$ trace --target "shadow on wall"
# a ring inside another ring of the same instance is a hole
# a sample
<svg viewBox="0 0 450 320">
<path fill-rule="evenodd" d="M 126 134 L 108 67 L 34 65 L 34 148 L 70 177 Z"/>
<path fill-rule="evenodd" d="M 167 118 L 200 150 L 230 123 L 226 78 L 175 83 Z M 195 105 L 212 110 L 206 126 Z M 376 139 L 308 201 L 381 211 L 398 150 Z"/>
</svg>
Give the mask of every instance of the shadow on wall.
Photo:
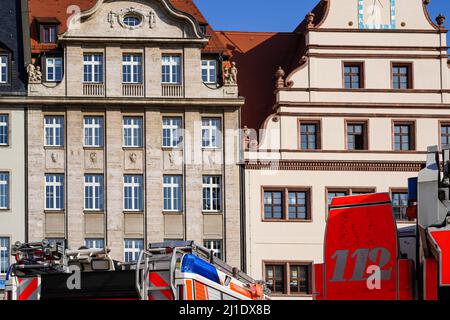
<svg viewBox="0 0 450 320">
<path fill-rule="evenodd" d="M 267 33 L 223 32 L 218 32 L 227 49 L 232 56 L 232 60 L 236 62 L 239 71 L 238 78 L 239 92 L 246 100 L 242 113 L 241 127 L 247 126 L 252 129 L 259 129 L 267 117 L 273 113 L 273 107 L 275 103 L 275 96 L 274 94 L 276 81 L 275 74 L 280 65 L 288 75 L 299 62 L 302 58 L 303 42 L 303 36 L 295 33 Z"/>
</svg>

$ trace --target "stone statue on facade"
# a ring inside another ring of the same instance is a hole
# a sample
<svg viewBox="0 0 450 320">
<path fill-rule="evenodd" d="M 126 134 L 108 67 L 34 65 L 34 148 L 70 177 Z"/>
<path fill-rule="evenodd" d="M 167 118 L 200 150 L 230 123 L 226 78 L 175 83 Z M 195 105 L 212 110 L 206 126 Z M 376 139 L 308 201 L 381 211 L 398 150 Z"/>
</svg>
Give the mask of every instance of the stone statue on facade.
<svg viewBox="0 0 450 320">
<path fill-rule="evenodd" d="M 35 83 L 41 83 L 42 81 L 42 73 L 40 67 L 35 65 L 34 63 L 30 63 L 27 67 L 28 79 L 28 81 L 30 84 Z"/>
<path fill-rule="evenodd" d="M 236 64 L 237 63 L 233 61 L 230 67 L 226 67 L 224 70 L 224 79 L 225 85 L 237 85 L 237 81 L 238 71 Z"/>
</svg>

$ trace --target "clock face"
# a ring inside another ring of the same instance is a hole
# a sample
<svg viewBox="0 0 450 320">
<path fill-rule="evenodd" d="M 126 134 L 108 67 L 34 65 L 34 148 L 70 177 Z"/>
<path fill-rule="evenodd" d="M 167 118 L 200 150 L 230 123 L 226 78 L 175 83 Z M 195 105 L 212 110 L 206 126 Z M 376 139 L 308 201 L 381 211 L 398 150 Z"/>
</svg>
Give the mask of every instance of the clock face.
<svg viewBox="0 0 450 320">
<path fill-rule="evenodd" d="M 359 29 L 395 29 L 396 23 L 396 0 L 358 0 L 358 11 Z"/>
</svg>

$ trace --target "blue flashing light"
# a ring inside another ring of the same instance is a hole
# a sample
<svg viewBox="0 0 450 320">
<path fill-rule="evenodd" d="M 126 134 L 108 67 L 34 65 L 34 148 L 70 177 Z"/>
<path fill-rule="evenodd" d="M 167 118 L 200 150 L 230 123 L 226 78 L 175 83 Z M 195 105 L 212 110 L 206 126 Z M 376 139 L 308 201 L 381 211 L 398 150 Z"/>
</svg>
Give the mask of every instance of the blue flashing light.
<svg viewBox="0 0 450 320">
<path fill-rule="evenodd" d="M 220 284 L 219 276 L 215 267 L 209 263 L 191 254 L 186 254 L 183 259 L 181 268 L 181 272 L 186 273 L 190 273 L 197 274 L 216 283 Z"/>
</svg>

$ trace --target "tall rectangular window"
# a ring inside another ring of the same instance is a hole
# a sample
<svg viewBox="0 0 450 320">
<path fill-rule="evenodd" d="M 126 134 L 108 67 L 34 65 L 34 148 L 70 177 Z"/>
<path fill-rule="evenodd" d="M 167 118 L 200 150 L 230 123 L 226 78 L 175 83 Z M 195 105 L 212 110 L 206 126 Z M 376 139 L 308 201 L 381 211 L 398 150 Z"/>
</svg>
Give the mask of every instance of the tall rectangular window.
<svg viewBox="0 0 450 320">
<path fill-rule="evenodd" d="M 213 84 L 217 83 L 217 61 L 215 60 L 202 60 L 201 64 L 202 74 L 202 78 L 203 82 L 209 84 Z"/>
<path fill-rule="evenodd" d="M 203 179 L 203 212 L 218 212 L 222 210 L 221 176 L 204 176 Z"/>
<path fill-rule="evenodd" d="M 368 146 L 368 142 L 367 123 L 363 122 L 347 122 L 347 150 L 367 150 Z"/>
<path fill-rule="evenodd" d="M 9 117 L 8 115 L 0 114 L 0 146 L 5 146 L 9 145 Z"/>
<path fill-rule="evenodd" d="M 44 121 L 45 146 L 54 147 L 64 147 L 64 116 L 45 116 Z"/>
<path fill-rule="evenodd" d="M 409 151 L 415 149 L 414 136 L 414 123 L 394 123 L 394 151 Z"/>
<path fill-rule="evenodd" d="M 162 58 L 162 83 L 167 84 L 181 84 L 181 56 L 177 55 L 163 55 Z"/>
<path fill-rule="evenodd" d="M 104 122 L 103 117 L 84 117 L 84 147 L 103 147 L 103 139 L 104 141 L 103 134 Z"/>
<path fill-rule="evenodd" d="M 310 294 L 311 290 L 310 285 L 310 265 L 298 265 L 290 264 L 289 269 L 289 278 L 290 294 Z"/>
<path fill-rule="evenodd" d="M 266 190 L 268 191 L 264 191 L 264 219 L 270 220 L 271 219 L 277 220 L 279 219 L 283 219 L 284 210 L 283 205 L 283 191 L 273 190 L 275 191 Z"/>
<path fill-rule="evenodd" d="M 392 67 L 392 83 L 393 89 L 411 89 L 412 87 L 412 65 L 410 64 L 393 64 Z"/>
<path fill-rule="evenodd" d="M 163 117 L 163 147 L 170 148 L 177 148 L 181 146 L 182 140 L 182 119 L 178 117 Z"/>
<path fill-rule="evenodd" d="M 409 219 L 407 216 L 408 198 L 408 194 L 405 190 L 405 192 L 392 192 L 392 203 L 394 215 L 397 221 L 409 221 Z"/>
<path fill-rule="evenodd" d="M 363 64 L 361 63 L 344 63 L 344 80 L 345 88 L 348 89 L 357 89 L 362 88 L 364 87 L 363 82 Z"/>
<path fill-rule="evenodd" d="M 221 118 L 202 118 L 202 147 L 206 149 L 216 149 L 221 147 Z"/>
<path fill-rule="evenodd" d="M 8 81 L 8 56 L 4 55 L 0 55 L 0 83 L 7 83 Z"/>
<path fill-rule="evenodd" d="M 338 197 L 344 197 L 350 195 L 350 191 L 348 190 L 344 190 L 338 191 L 328 190 L 327 197 L 327 201 L 329 206 L 331 205 L 332 201 L 333 198 Z"/>
<path fill-rule="evenodd" d="M 9 173 L 5 172 L 0 172 L 0 210 L 5 210 L 9 209 L 10 202 L 9 198 L 10 196 L 10 180 Z"/>
<path fill-rule="evenodd" d="M 285 287 L 286 283 L 285 278 L 285 265 L 265 265 L 265 280 L 267 287 L 271 292 L 271 293 L 278 294 L 285 294 L 286 292 Z"/>
<path fill-rule="evenodd" d="M 143 143 L 142 144 L 143 123 L 143 119 L 140 117 L 123 117 L 124 143 L 124 147 L 142 147 Z"/>
<path fill-rule="evenodd" d="M 124 175 L 124 211 L 137 211 L 139 212 L 143 210 L 143 177 L 140 175 Z"/>
<path fill-rule="evenodd" d="M 10 239 L 7 237 L 0 237 L 0 274 L 6 274 L 10 266 Z"/>
<path fill-rule="evenodd" d="M 301 150 L 316 150 L 320 149 L 320 122 L 300 122 L 300 138 Z"/>
<path fill-rule="evenodd" d="M 63 61 L 61 57 L 53 57 L 51 58 L 46 58 L 45 62 L 46 68 L 46 81 L 51 82 L 58 82 L 62 81 L 63 73 Z"/>
<path fill-rule="evenodd" d="M 164 211 L 178 212 L 182 211 L 182 176 L 171 176 L 165 175 L 163 178 L 163 183 L 164 205 Z"/>
<path fill-rule="evenodd" d="M 104 243 L 104 239 L 96 238 L 88 238 L 90 239 L 85 239 L 85 246 L 90 249 L 104 249 L 105 247 Z"/>
<path fill-rule="evenodd" d="M 204 240 L 204 247 L 212 251 L 218 259 L 222 259 L 223 256 L 222 251 L 223 253 L 222 244 L 222 240 Z"/>
<path fill-rule="evenodd" d="M 448 124 L 441 124 L 441 129 L 440 127 L 441 133 L 441 146 L 443 146 L 450 145 L 450 124 L 446 123 Z M 1 143 L 1 126 L 0 128 L 0 145 Z M 1 115 L 0 117 L 0 127 L 1 125 Z"/>
<path fill-rule="evenodd" d="M 103 83 L 103 54 L 84 54 L 83 64 L 84 70 L 84 78 L 83 78 L 85 83 Z"/>
<path fill-rule="evenodd" d="M 85 175 L 84 188 L 85 210 L 99 211 L 103 210 L 104 206 L 104 179 L 102 175 Z"/>
<path fill-rule="evenodd" d="M 56 43 L 57 37 L 57 26 L 55 25 L 41 25 L 41 43 Z"/>
<path fill-rule="evenodd" d="M 123 83 L 142 83 L 142 56 L 137 54 L 124 54 L 123 57 Z"/>
<path fill-rule="evenodd" d="M 138 260 L 139 258 L 140 252 L 143 250 L 144 246 L 144 241 L 141 239 L 125 239 L 124 242 L 124 258 L 125 262 L 134 262 Z"/>
<path fill-rule="evenodd" d="M 45 174 L 45 196 L 46 194 L 45 209 L 48 210 L 64 210 L 64 175 L 60 174 Z"/>
<path fill-rule="evenodd" d="M 306 191 L 288 191 L 288 212 L 289 220 L 307 220 L 309 211 L 309 193 Z"/>
</svg>

